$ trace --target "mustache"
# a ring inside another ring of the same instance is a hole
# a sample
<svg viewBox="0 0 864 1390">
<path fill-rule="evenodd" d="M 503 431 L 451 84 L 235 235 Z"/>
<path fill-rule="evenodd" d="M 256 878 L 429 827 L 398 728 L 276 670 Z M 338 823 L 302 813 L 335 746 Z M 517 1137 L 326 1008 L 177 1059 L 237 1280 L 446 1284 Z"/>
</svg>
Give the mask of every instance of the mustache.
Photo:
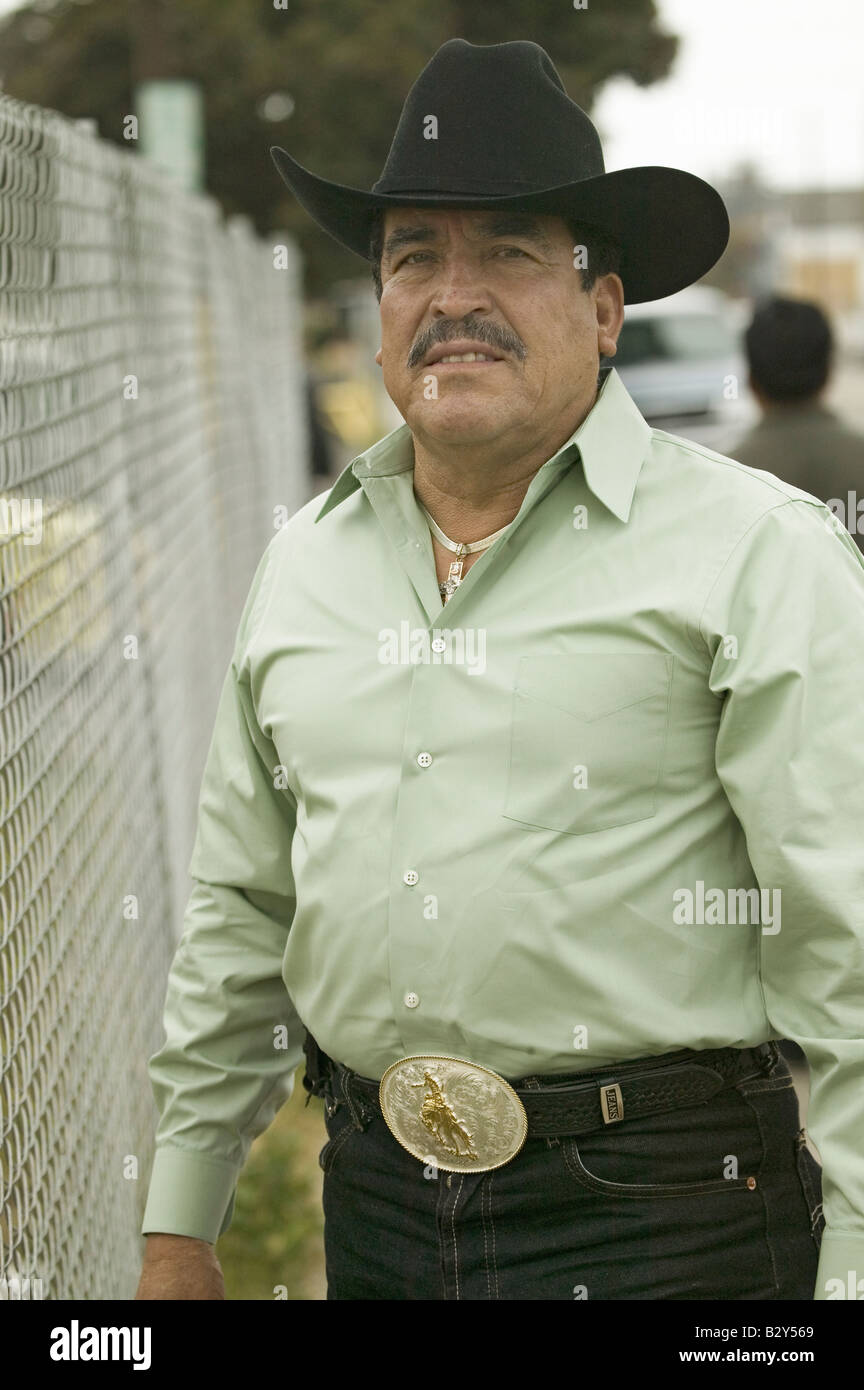
<svg viewBox="0 0 864 1390">
<path fill-rule="evenodd" d="M 463 338 L 475 340 L 501 352 L 515 357 L 519 360 L 524 360 L 525 350 L 520 340 L 482 321 L 466 319 L 460 323 L 441 322 L 422 336 L 410 352 L 407 366 L 412 367 L 418 365 L 435 346 Z"/>
</svg>

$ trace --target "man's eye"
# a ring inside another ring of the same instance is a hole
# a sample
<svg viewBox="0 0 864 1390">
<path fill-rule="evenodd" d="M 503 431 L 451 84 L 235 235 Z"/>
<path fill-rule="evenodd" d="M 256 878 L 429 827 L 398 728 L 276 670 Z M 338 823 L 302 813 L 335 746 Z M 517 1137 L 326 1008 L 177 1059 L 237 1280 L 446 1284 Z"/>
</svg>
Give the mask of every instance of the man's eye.
<svg viewBox="0 0 864 1390">
<path fill-rule="evenodd" d="M 394 265 L 394 271 L 398 269 L 412 261 L 414 257 L 428 255 L 432 253 L 418 251 L 405 256 Z M 495 248 L 495 254 L 502 250 L 508 253 L 514 252 L 518 256 L 527 257 L 527 253 L 522 249 L 514 246 Z"/>
</svg>

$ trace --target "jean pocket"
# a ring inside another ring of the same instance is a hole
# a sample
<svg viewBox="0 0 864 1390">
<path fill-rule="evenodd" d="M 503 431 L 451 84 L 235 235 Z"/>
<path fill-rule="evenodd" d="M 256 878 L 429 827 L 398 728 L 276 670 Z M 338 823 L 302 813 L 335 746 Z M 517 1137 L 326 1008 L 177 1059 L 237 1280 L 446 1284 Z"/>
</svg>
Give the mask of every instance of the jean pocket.
<svg viewBox="0 0 864 1390">
<path fill-rule="evenodd" d="M 612 1197 L 642 1199 L 697 1196 L 757 1190 L 764 1157 L 762 1131 L 748 1106 L 730 1089 L 705 1104 L 642 1117 L 610 1127 L 608 1131 L 561 1139 L 562 1160 L 569 1174 L 583 1188 Z"/>
<path fill-rule="evenodd" d="M 795 1157 L 798 1176 L 809 1214 L 811 1235 L 816 1246 L 820 1247 L 825 1224 L 822 1199 L 822 1168 L 807 1146 L 805 1129 L 801 1129 L 796 1137 L 795 1144 Z"/>
<path fill-rule="evenodd" d="M 522 657 L 519 663 L 512 696 L 508 777 L 502 816 L 527 825 L 579 834 L 634 822 L 655 815 L 658 784 L 662 773 L 668 729 L 673 656 L 665 654 L 624 652 Z"/>
<path fill-rule="evenodd" d="M 348 1106 L 344 1101 L 340 1101 L 334 1109 L 325 1113 L 325 1121 L 328 1137 L 318 1156 L 319 1165 L 326 1176 L 331 1172 L 340 1154 L 356 1128 Z"/>
</svg>

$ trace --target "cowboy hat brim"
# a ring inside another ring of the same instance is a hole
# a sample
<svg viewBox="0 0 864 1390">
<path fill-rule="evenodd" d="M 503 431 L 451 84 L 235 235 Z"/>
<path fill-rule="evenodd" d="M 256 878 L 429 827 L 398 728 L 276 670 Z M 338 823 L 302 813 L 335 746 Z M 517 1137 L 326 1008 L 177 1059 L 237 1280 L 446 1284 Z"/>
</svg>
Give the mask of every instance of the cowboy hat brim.
<svg viewBox="0 0 864 1390">
<path fill-rule="evenodd" d="M 728 214 L 718 191 L 696 175 L 667 166 L 641 166 L 619 170 L 529 193 L 484 197 L 428 191 L 377 194 L 328 181 L 309 172 L 278 145 L 269 150 L 280 176 L 315 222 L 337 242 L 368 261 L 372 218 L 376 209 L 414 206 L 484 210 L 510 207 L 573 218 L 592 224 L 613 235 L 621 245 L 620 273 L 626 303 L 633 304 L 663 298 L 694 283 L 716 263 L 728 244 L 730 228 Z"/>
</svg>

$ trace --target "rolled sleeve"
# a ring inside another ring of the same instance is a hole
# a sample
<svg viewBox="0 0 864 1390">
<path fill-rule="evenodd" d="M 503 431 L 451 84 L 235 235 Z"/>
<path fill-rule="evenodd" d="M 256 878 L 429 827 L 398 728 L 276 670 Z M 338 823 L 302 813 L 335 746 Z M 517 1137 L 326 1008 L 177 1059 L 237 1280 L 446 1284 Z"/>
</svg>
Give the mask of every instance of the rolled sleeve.
<svg viewBox="0 0 864 1390">
<path fill-rule="evenodd" d="M 837 1297 L 835 1279 L 847 1284 L 852 1270 L 864 1281 L 864 739 L 861 727 L 861 696 L 864 685 L 864 560 L 846 531 L 838 530 L 824 504 L 795 498 L 765 513 L 740 541 L 715 584 L 703 613 L 702 634 L 712 653 L 711 688 L 724 696 L 716 745 L 716 768 L 733 810 L 745 832 L 749 858 L 761 889 L 779 891 L 780 923 L 760 930 L 760 980 L 766 1014 L 777 1034 L 797 1041 L 807 1056 L 812 1081 L 807 1125 L 822 1158 L 825 1226 L 814 1298 Z"/>
<path fill-rule="evenodd" d="M 260 562 L 244 608 L 231 662 L 224 678 L 201 784 L 196 835 L 189 867 L 194 884 L 185 910 L 183 930 L 168 976 L 164 1013 L 165 1043 L 149 1060 L 150 1080 L 160 1117 L 156 1132 L 156 1148 L 142 1230 L 191 1235 L 213 1242 L 231 1223 L 236 1182 L 252 1144 L 293 1092 L 295 1070 L 302 1056 L 303 1029 L 281 975 L 283 956 L 296 905 L 290 850 L 296 823 L 296 802 L 280 780 L 276 749 L 257 723 L 250 684 L 247 635 L 265 597 L 269 546 Z"/>
</svg>

